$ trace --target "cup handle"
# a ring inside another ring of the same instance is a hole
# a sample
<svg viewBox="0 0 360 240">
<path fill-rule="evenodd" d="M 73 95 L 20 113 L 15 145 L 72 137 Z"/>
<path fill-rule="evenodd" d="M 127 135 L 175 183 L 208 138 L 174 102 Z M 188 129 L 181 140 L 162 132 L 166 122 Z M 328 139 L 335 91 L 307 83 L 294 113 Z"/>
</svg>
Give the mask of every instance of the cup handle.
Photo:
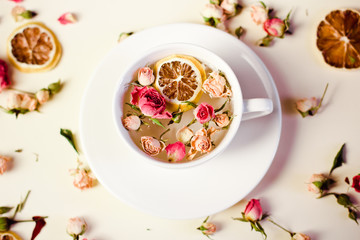
<svg viewBox="0 0 360 240">
<path fill-rule="evenodd" d="M 243 110 L 242 121 L 264 116 L 270 114 L 273 110 L 273 103 L 271 99 L 267 98 L 253 98 L 251 99 L 244 99 L 243 104 Z"/>
</svg>

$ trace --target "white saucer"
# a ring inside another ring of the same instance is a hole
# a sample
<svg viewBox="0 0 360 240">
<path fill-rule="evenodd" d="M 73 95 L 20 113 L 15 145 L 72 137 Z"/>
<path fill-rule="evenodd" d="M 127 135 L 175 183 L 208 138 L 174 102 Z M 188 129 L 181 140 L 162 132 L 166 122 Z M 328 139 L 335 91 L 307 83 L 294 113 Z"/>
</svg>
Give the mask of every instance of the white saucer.
<svg viewBox="0 0 360 240">
<path fill-rule="evenodd" d="M 260 181 L 270 167 L 278 146 L 281 129 L 281 110 L 279 98 L 276 87 L 271 76 L 265 66 L 252 50 L 239 40 L 229 34 L 217 29 L 203 25 L 183 23 L 156 27 L 139 32 L 126 39 L 115 47 L 102 61 L 94 73 L 83 98 L 80 115 L 80 139 L 85 156 L 91 168 L 102 185 L 122 201 L 140 210 L 156 216 L 172 219 L 188 219 L 204 217 L 221 211 L 235 204 L 248 194 Z M 112 116 L 112 101 L 118 79 L 125 67 L 144 51 L 158 45 L 172 42 L 181 42 L 198 44 L 211 50 L 224 59 L 233 69 L 239 80 L 244 98 L 268 97 L 273 100 L 274 112 L 268 116 L 240 123 L 240 127 L 233 141 L 225 152 L 214 159 L 195 167 L 182 169 L 165 169 L 137 159 L 135 154 L 129 150 L 118 134 Z"/>
</svg>

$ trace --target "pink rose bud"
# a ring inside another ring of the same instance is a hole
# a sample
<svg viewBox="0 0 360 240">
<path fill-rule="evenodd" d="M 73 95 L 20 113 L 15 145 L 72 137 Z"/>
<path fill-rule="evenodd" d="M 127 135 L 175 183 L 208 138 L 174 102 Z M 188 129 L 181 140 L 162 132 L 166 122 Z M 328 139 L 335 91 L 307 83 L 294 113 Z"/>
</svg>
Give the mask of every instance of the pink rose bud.
<svg viewBox="0 0 360 240">
<path fill-rule="evenodd" d="M 8 74 L 8 67 L 5 61 L 4 61 L 0 59 L 0 93 L 2 89 L 7 88 L 11 83 Z"/>
<path fill-rule="evenodd" d="M 172 143 L 174 144 L 170 144 L 164 149 L 166 150 L 169 162 L 176 162 L 180 161 L 185 157 L 186 153 L 185 147 L 184 143 L 180 142 Z"/>
<path fill-rule="evenodd" d="M 70 169 L 70 172 L 74 177 L 73 185 L 81 190 L 92 188 L 96 179 L 90 171 L 91 170 L 79 169 Z"/>
<path fill-rule="evenodd" d="M 139 83 L 143 86 L 147 86 L 152 84 L 154 82 L 155 78 L 153 74 L 153 70 L 151 68 L 147 67 L 142 67 L 144 68 L 140 68 L 138 72 L 138 79 Z"/>
<path fill-rule="evenodd" d="M 77 21 L 74 14 L 73 14 L 69 12 L 62 14 L 58 19 L 59 22 L 63 25 L 75 23 Z"/>
<path fill-rule="evenodd" d="M 360 194 L 360 175 L 355 175 L 357 176 L 354 176 L 352 180 L 353 180 L 352 186 L 351 187 L 355 189 L 355 191 L 359 192 Z"/>
<path fill-rule="evenodd" d="M 162 143 L 160 143 L 160 141 L 152 137 L 147 136 L 143 136 L 142 138 L 141 136 L 141 144 L 143 149 L 145 153 L 151 156 L 155 156 L 159 154 L 163 149 Z"/>
<path fill-rule="evenodd" d="M 251 5 L 251 17 L 254 22 L 258 25 L 263 24 L 268 18 L 268 8 L 261 4 Z"/>
<path fill-rule="evenodd" d="M 251 199 L 246 206 L 244 213 L 245 219 L 251 221 L 257 221 L 261 220 L 262 216 L 262 208 L 260 204 L 260 200 L 256 199 Z"/>
<path fill-rule="evenodd" d="M 49 100 L 50 96 L 50 91 L 47 89 L 43 89 L 41 90 L 36 93 L 36 97 L 39 103 L 42 104 L 43 104 Z"/>
<path fill-rule="evenodd" d="M 216 225 L 212 223 L 208 222 L 204 222 L 206 223 L 203 223 L 201 227 L 199 228 L 202 229 L 202 233 L 205 235 L 211 235 L 215 233 L 216 231 Z"/>
<path fill-rule="evenodd" d="M 141 87 L 135 86 L 133 91 L 131 93 L 131 104 L 138 106 L 143 114 L 150 117 L 158 119 L 171 119 L 172 117 L 171 113 L 169 113 L 166 109 L 166 105 L 165 98 L 157 91 L 154 88 L 145 86 L 146 87 Z"/>
<path fill-rule="evenodd" d="M 316 98 L 314 97 L 313 97 L 309 99 L 305 98 L 301 99 L 296 102 L 296 106 L 297 110 L 304 113 L 310 111 L 316 107 L 317 107 L 318 103 Z"/>
<path fill-rule="evenodd" d="M 220 19 L 222 18 L 224 13 L 222 8 L 219 6 L 214 4 L 210 4 L 210 2 L 208 5 L 207 3 L 201 13 L 203 17 L 208 18 L 213 18 Z"/>
<path fill-rule="evenodd" d="M 236 14 L 238 5 L 238 0 L 223 0 L 221 3 L 220 7 L 223 8 L 224 12 L 228 15 L 230 16 L 234 16 Z"/>
<path fill-rule="evenodd" d="M 2 174 L 8 170 L 9 169 L 9 165 L 12 160 L 11 158 L 6 156 L 0 155 L 0 174 Z"/>
<path fill-rule="evenodd" d="M 209 93 L 210 97 L 213 98 L 227 97 L 232 95 L 232 93 L 230 89 L 226 86 L 227 81 L 226 80 L 218 71 L 213 71 L 215 72 L 210 73 L 209 77 L 205 80 L 202 87 L 205 92 Z"/>
<path fill-rule="evenodd" d="M 218 127 L 222 128 L 228 126 L 230 123 L 230 119 L 228 115 L 224 113 L 222 114 L 216 114 L 213 120 L 216 124 Z"/>
<path fill-rule="evenodd" d="M 327 178 L 322 174 L 313 174 L 309 180 L 309 183 L 307 185 L 309 193 L 310 192 L 314 192 L 312 193 L 319 194 L 321 191 L 321 189 L 313 183 L 316 182 L 324 182 Z"/>
<path fill-rule="evenodd" d="M 203 102 L 194 109 L 194 112 L 193 112 L 196 119 L 200 124 L 203 124 L 211 120 L 215 116 L 214 109 L 212 106 L 204 102 Z"/>
<path fill-rule="evenodd" d="M 123 123 L 124 127 L 128 130 L 133 130 L 135 131 L 139 129 L 141 125 L 141 121 L 139 117 L 135 115 L 130 115 L 132 116 L 129 116 L 124 119 L 123 118 Z"/>
<path fill-rule="evenodd" d="M 292 240 L 310 240 L 312 239 L 308 236 L 302 233 L 296 233 L 292 238 Z"/>
<path fill-rule="evenodd" d="M 188 143 L 191 139 L 193 136 L 194 135 L 192 130 L 186 126 L 184 126 L 184 127 L 178 130 L 176 134 L 176 139 L 181 142 L 184 143 Z"/>
<path fill-rule="evenodd" d="M 280 38 L 284 36 L 285 31 L 286 27 L 284 21 L 278 18 L 271 18 L 273 19 L 268 19 L 264 22 L 263 27 L 263 28 L 267 33 L 269 36 L 278 37 Z"/>
<path fill-rule="evenodd" d="M 22 0 L 9 0 L 16 3 L 20 3 L 24 1 Z"/>
<path fill-rule="evenodd" d="M 83 218 L 78 217 L 74 217 L 69 219 L 67 225 L 67 233 L 71 236 L 75 238 L 73 239 L 78 239 L 78 235 L 79 236 L 85 233 L 87 229 L 87 224 Z"/>
</svg>

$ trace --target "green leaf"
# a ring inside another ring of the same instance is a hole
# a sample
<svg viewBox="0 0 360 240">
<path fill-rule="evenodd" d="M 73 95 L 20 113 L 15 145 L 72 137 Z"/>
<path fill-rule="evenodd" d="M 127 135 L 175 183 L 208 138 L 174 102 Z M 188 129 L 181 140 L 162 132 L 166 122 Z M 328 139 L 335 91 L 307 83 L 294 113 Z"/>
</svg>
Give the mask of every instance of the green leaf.
<svg viewBox="0 0 360 240">
<path fill-rule="evenodd" d="M 355 211 L 350 208 L 348 208 L 349 214 L 348 213 L 349 218 L 353 220 L 358 224 L 357 218 L 357 214 L 356 211 Z"/>
<path fill-rule="evenodd" d="M 70 144 L 71 144 L 75 151 L 79 154 L 79 153 L 76 147 L 73 135 L 71 130 L 67 129 L 62 129 L 61 127 L 60 132 L 60 134 L 67 139 Z"/>
<path fill-rule="evenodd" d="M 179 113 L 174 113 L 172 114 L 172 118 L 168 124 L 169 125 L 173 123 L 180 123 L 182 118 L 183 112 L 177 112 Z"/>
<path fill-rule="evenodd" d="M 274 38 L 271 36 L 267 35 L 267 36 L 259 40 L 257 44 L 262 47 L 266 47 L 269 46 Z"/>
<path fill-rule="evenodd" d="M 266 5 L 263 1 L 259 1 L 259 2 L 266 10 L 267 6 Z"/>
<path fill-rule="evenodd" d="M 216 113 L 220 111 L 223 110 L 227 103 L 229 99 L 228 97 L 227 99 L 220 108 L 214 110 L 215 114 Z"/>
<path fill-rule="evenodd" d="M 22 211 L 24 207 L 28 197 L 30 193 L 30 190 L 29 190 L 26 195 L 25 199 L 19 203 L 16 207 L 14 214 L 12 218 L 14 219 L 17 213 Z"/>
<path fill-rule="evenodd" d="M 338 204 L 339 204 L 347 208 L 352 206 L 352 204 L 349 196 L 345 194 L 335 194 L 335 196 L 337 199 Z"/>
<path fill-rule="evenodd" d="M 28 10 L 25 11 L 18 15 L 21 16 L 26 19 L 30 19 L 37 15 L 35 12 Z"/>
<path fill-rule="evenodd" d="M 284 32 L 288 32 L 290 27 L 290 22 L 289 22 L 291 11 L 289 11 L 289 12 L 284 20 L 285 28 Z"/>
<path fill-rule="evenodd" d="M 12 210 L 14 208 L 12 207 L 0 207 L 0 214 L 3 214 L 8 212 Z"/>
<path fill-rule="evenodd" d="M 192 106 L 194 108 L 198 107 L 196 106 L 198 105 L 190 101 L 184 101 L 181 103 L 186 103 L 188 105 Z"/>
<path fill-rule="evenodd" d="M 207 122 L 203 124 L 203 127 L 206 129 L 208 129 L 209 125 L 209 122 Z"/>
<path fill-rule="evenodd" d="M 141 112 L 140 108 L 135 105 L 128 103 L 124 103 L 129 106 L 134 110 Z"/>
<path fill-rule="evenodd" d="M 261 225 L 259 221 L 258 221 L 254 224 L 256 224 L 258 230 L 257 231 L 261 233 L 263 236 L 265 240 L 267 238 L 267 234 L 266 234 L 264 229 Z"/>
<path fill-rule="evenodd" d="M 332 168 L 331 169 L 329 174 L 330 176 L 333 171 L 334 170 L 339 167 L 344 163 L 343 153 L 345 145 L 345 142 L 341 147 L 334 159 Z"/>
<path fill-rule="evenodd" d="M 150 120 L 155 124 L 164 128 L 165 129 L 167 128 L 157 119 L 149 117 L 149 121 Z"/>
<path fill-rule="evenodd" d="M 52 83 L 49 85 L 48 86 L 48 90 L 49 90 L 51 95 L 53 95 L 57 93 L 61 90 L 62 84 L 61 85 L 61 81 L 60 79 L 56 82 Z"/>
<path fill-rule="evenodd" d="M 235 35 L 239 38 L 245 33 L 245 29 L 241 26 L 239 26 L 239 27 L 235 29 Z"/>
</svg>

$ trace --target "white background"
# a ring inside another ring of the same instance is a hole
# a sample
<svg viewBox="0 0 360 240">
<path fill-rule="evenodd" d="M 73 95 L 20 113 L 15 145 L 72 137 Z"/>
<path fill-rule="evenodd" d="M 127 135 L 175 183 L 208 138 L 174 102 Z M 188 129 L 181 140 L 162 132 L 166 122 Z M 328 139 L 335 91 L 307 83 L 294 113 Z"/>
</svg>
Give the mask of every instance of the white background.
<svg viewBox="0 0 360 240">
<path fill-rule="evenodd" d="M 13 169 L 0 177 L 0 205 L 16 205 L 28 190 L 32 191 L 25 208 L 17 217 L 22 220 L 37 215 L 49 216 L 47 224 L 36 239 L 71 239 L 65 231 L 67 219 L 76 216 L 84 216 L 90 228 L 85 236 L 96 240 L 121 239 L 207 239 L 196 229 L 204 219 L 182 220 L 168 220 L 148 215 L 124 204 L 108 192 L 99 184 L 92 189 L 81 191 L 74 187 L 68 169 L 76 167 L 76 155 L 64 138 L 59 133 L 60 128 L 70 128 L 77 136 L 81 98 L 89 79 L 99 62 L 117 43 L 118 36 L 121 32 L 136 31 L 163 24 L 182 22 L 202 23 L 200 12 L 207 1 L 184 0 L 180 1 L 159 0 L 119 1 L 65 1 L 25 0 L 21 5 L 38 13 L 35 20 L 43 22 L 54 31 L 63 47 L 63 55 L 59 64 L 54 70 L 39 74 L 23 74 L 11 66 L 11 78 L 14 83 L 13 87 L 29 91 L 35 91 L 61 78 L 65 84 L 61 92 L 41 108 L 41 113 L 32 113 L 18 117 L 0 112 L 0 154 L 12 156 L 14 160 Z M 249 224 L 232 220 L 232 217 L 239 217 L 249 199 L 260 198 L 265 211 L 271 214 L 274 220 L 293 231 L 303 232 L 318 240 L 359 239 L 360 227 L 347 218 L 347 210 L 337 204 L 333 197 L 318 199 L 306 190 L 306 182 L 313 173 L 329 172 L 334 157 L 342 144 L 346 142 L 346 164 L 333 172 L 339 183 L 334 191 L 350 192 L 355 202 L 360 201 L 360 195 L 347 187 L 343 180 L 346 176 L 350 178 L 360 172 L 360 124 L 359 103 L 360 75 L 359 70 L 348 71 L 331 68 L 324 63 L 315 45 L 316 27 L 325 15 L 333 9 L 350 7 L 360 9 L 358 1 L 353 0 L 333 1 L 284 1 L 264 1 L 276 10 L 277 15 L 282 18 L 292 9 L 291 23 L 293 34 L 281 39 L 276 39 L 273 46 L 266 48 L 255 47 L 254 42 L 264 35 L 261 29 L 251 22 L 248 8 L 254 1 L 242 1 L 243 12 L 229 24 L 232 31 L 241 24 L 247 31 L 242 40 L 259 55 L 270 71 L 278 88 L 283 108 L 283 126 L 279 148 L 271 167 L 261 183 L 243 200 L 234 206 L 209 218 L 219 227 L 213 239 L 261 239 L 260 234 L 250 230 Z M 5 0 L 0 1 L 0 59 L 6 59 L 6 43 L 8 35 L 19 24 L 14 21 L 10 13 L 15 3 Z M 293 104 L 296 99 L 321 95 L 327 82 L 329 87 L 323 106 L 316 116 L 303 119 L 294 111 Z M 263 225 L 268 235 L 268 239 L 289 239 L 288 235 L 266 221 Z M 33 223 L 20 223 L 11 228 L 24 239 L 30 239 Z M 56 19 L 66 11 L 74 12 L 78 18 L 77 24 L 62 26 Z M 23 153 L 14 153 L 21 148 Z M 34 153 L 39 154 L 38 162 Z"/>
</svg>

